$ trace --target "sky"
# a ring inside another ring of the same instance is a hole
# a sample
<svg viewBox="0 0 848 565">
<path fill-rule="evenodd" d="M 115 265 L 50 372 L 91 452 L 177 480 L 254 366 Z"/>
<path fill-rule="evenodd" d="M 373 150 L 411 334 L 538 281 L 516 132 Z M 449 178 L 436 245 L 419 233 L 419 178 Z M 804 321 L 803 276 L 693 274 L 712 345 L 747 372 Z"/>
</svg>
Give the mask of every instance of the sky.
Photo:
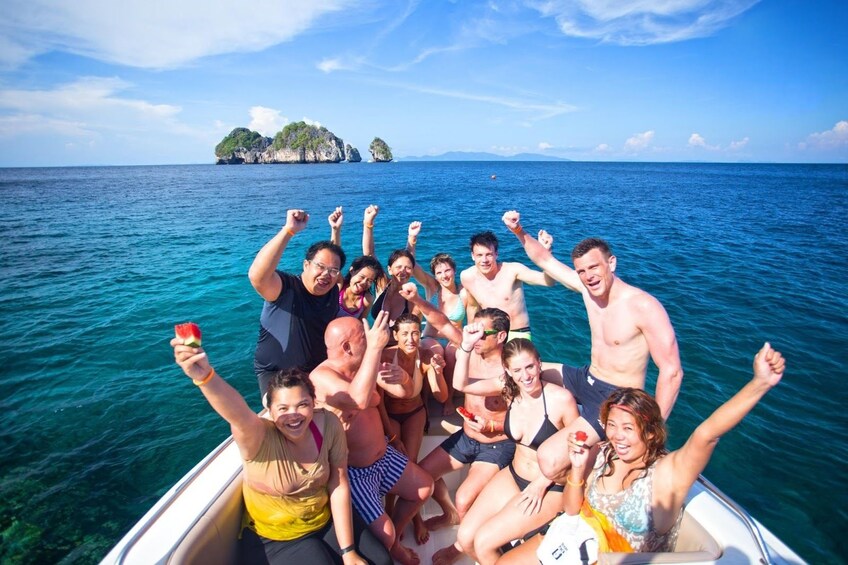
<svg viewBox="0 0 848 565">
<path fill-rule="evenodd" d="M 368 157 L 368 145 L 376 135 L 387 142 L 397 159 L 463 150 L 508 155 L 529 152 L 582 161 L 667 161 L 848 163 L 848 2 L 842 0 L 527 0 L 500 1 L 256 0 L 242 4 L 212 0 L 53 0 L 4 0 L 0 23 L 0 167 L 41 166 L 194 164 L 214 162 L 214 146 L 235 127 L 246 127 L 271 137 L 289 122 L 321 124 Z"/>
</svg>

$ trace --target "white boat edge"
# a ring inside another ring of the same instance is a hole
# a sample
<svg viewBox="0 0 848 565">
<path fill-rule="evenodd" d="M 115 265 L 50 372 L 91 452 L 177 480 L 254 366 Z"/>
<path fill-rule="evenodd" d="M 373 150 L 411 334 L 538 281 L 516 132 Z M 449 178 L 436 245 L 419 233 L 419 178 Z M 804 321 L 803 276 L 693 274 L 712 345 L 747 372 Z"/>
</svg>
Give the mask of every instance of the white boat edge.
<svg viewBox="0 0 848 565">
<path fill-rule="evenodd" d="M 235 542 L 240 522 L 231 516 L 241 515 L 241 459 L 236 445 L 230 436 L 217 447 L 163 495 L 156 503 L 126 534 L 101 561 L 101 565 L 136 565 L 187 563 L 233 563 Z M 599 563 L 635 565 L 639 563 L 738 564 L 760 563 L 799 564 L 806 562 L 764 526 L 753 518 L 709 482 L 703 479 L 694 485 L 687 498 L 686 515 L 677 549 L 674 553 L 648 554 L 604 554 Z M 441 443 L 444 435 L 427 435 L 420 451 L 425 454 Z M 448 478 L 448 487 L 454 489 L 462 478 L 459 472 Z M 751 528 L 761 536 L 769 557 L 764 555 Z M 419 551 L 424 564 L 431 560 Z"/>
</svg>

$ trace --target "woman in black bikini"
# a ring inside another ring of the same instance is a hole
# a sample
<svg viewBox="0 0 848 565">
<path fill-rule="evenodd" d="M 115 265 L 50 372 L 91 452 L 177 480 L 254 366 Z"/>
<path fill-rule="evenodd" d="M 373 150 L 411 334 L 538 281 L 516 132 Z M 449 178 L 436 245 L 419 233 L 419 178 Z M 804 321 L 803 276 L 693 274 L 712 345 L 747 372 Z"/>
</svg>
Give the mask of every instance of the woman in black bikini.
<svg viewBox="0 0 848 565">
<path fill-rule="evenodd" d="M 562 485 L 554 484 L 540 472 L 535 451 L 542 442 L 577 418 L 579 414 L 574 397 L 562 387 L 541 381 L 541 363 L 538 352 L 529 340 L 518 338 L 505 344 L 501 355 L 506 373 L 500 383 L 492 379 L 492 394 L 502 393 L 509 404 L 504 433 L 516 442 L 516 450 L 512 463 L 497 473 L 480 494 L 460 524 L 457 539 L 464 552 L 482 565 L 493 564 L 500 555 L 499 548 L 510 541 L 519 538 L 550 521 L 562 507 Z M 474 323 L 463 328 L 462 352 L 472 351 L 475 343 L 484 336 L 482 324 Z M 455 371 L 467 372 L 470 356 L 466 354 L 459 354 Z"/>
</svg>

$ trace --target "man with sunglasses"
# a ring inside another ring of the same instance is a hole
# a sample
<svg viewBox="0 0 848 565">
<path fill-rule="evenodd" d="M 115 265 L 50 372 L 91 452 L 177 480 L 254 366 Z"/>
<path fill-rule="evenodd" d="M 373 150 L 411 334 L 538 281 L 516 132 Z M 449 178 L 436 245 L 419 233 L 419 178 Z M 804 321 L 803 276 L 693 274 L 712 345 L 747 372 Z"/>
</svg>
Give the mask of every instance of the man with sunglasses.
<svg viewBox="0 0 848 565">
<path fill-rule="evenodd" d="M 286 223 L 276 235 L 260 249 L 250 268 L 248 276 L 254 289 L 265 300 L 260 318 L 260 330 L 253 364 L 263 399 L 271 375 L 282 369 L 297 367 L 309 372 L 328 357 L 323 335 L 328 325 L 336 316 L 338 311 L 338 277 L 346 259 L 341 247 L 329 241 L 319 241 L 308 248 L 304 261 L 302 273 L 298 276 L 276 269 L 290 240 L 307 226 L 309 216 L 303 209 L 287 210 Z"/>
</svg>

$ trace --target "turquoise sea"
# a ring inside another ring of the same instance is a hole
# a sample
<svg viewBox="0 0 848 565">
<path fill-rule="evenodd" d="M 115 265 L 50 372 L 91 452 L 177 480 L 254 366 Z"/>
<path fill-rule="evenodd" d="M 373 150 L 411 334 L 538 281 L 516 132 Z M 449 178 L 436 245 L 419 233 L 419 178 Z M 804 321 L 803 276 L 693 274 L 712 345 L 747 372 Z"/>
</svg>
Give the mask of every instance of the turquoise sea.
<svg viewBox="0 0 848 565">
<path fill-rule="evenodd" d="M 848 416 L 845 374 L 848 345 L 848 166 L 814 165 L 499 163 L 412 163 L 293 166 L 184 166 L 30 169 L 0 169 L 0 563 L 90 563 L 98 561 L 160 495 L 228 434 L 228 428 L 174 364 L 168 343 L 175 323 L 192 319 L 200 324 L 212 363 L 258 408 L 252 361 L 261 303 L 245 276 L 255 253 L 283 224 L 288 207 L 307 208 L 311 224 L 288 248 L 281 265 L 297 272 L 306 244 L 328 236 L 326 217 L 337 204 L 346 207 L 343 243 L 351 259 L 359 254 L 362 210 L 370 202 L 382 206 L 375 230 L 379 257 L 404 244 L 407 223 L 421 219 L 420 257 L 449 251 L 463 268 L 471 264 L 466 242 L 473 232 L 491 228 L 501 239 L 501 259 L 529 262 L 499 218 L 506 209 L 518 208 L 528 231 L 545 228 L 555 236 L 555 253 L 565 261 L 574 243 L 590 234 L 608 239 L 618 257 L 618 276 L 655 294 L 664 304 L 677 331 L 686 378 L 670 421 L 671 448 L 679 447 L 695 425 L 750 378 L 752 355 L 768 339 L 789 359 L 784 381 L 722 442 L 705 474 L 813 564 L 840 562 L 848 555 L 845 474 L 848 463 Z M 559 287 L 527 290 L 534 336 L 546 359 L 582 365 L 589 358 L 589 333 L 580 296 Z"/>
</svg>

